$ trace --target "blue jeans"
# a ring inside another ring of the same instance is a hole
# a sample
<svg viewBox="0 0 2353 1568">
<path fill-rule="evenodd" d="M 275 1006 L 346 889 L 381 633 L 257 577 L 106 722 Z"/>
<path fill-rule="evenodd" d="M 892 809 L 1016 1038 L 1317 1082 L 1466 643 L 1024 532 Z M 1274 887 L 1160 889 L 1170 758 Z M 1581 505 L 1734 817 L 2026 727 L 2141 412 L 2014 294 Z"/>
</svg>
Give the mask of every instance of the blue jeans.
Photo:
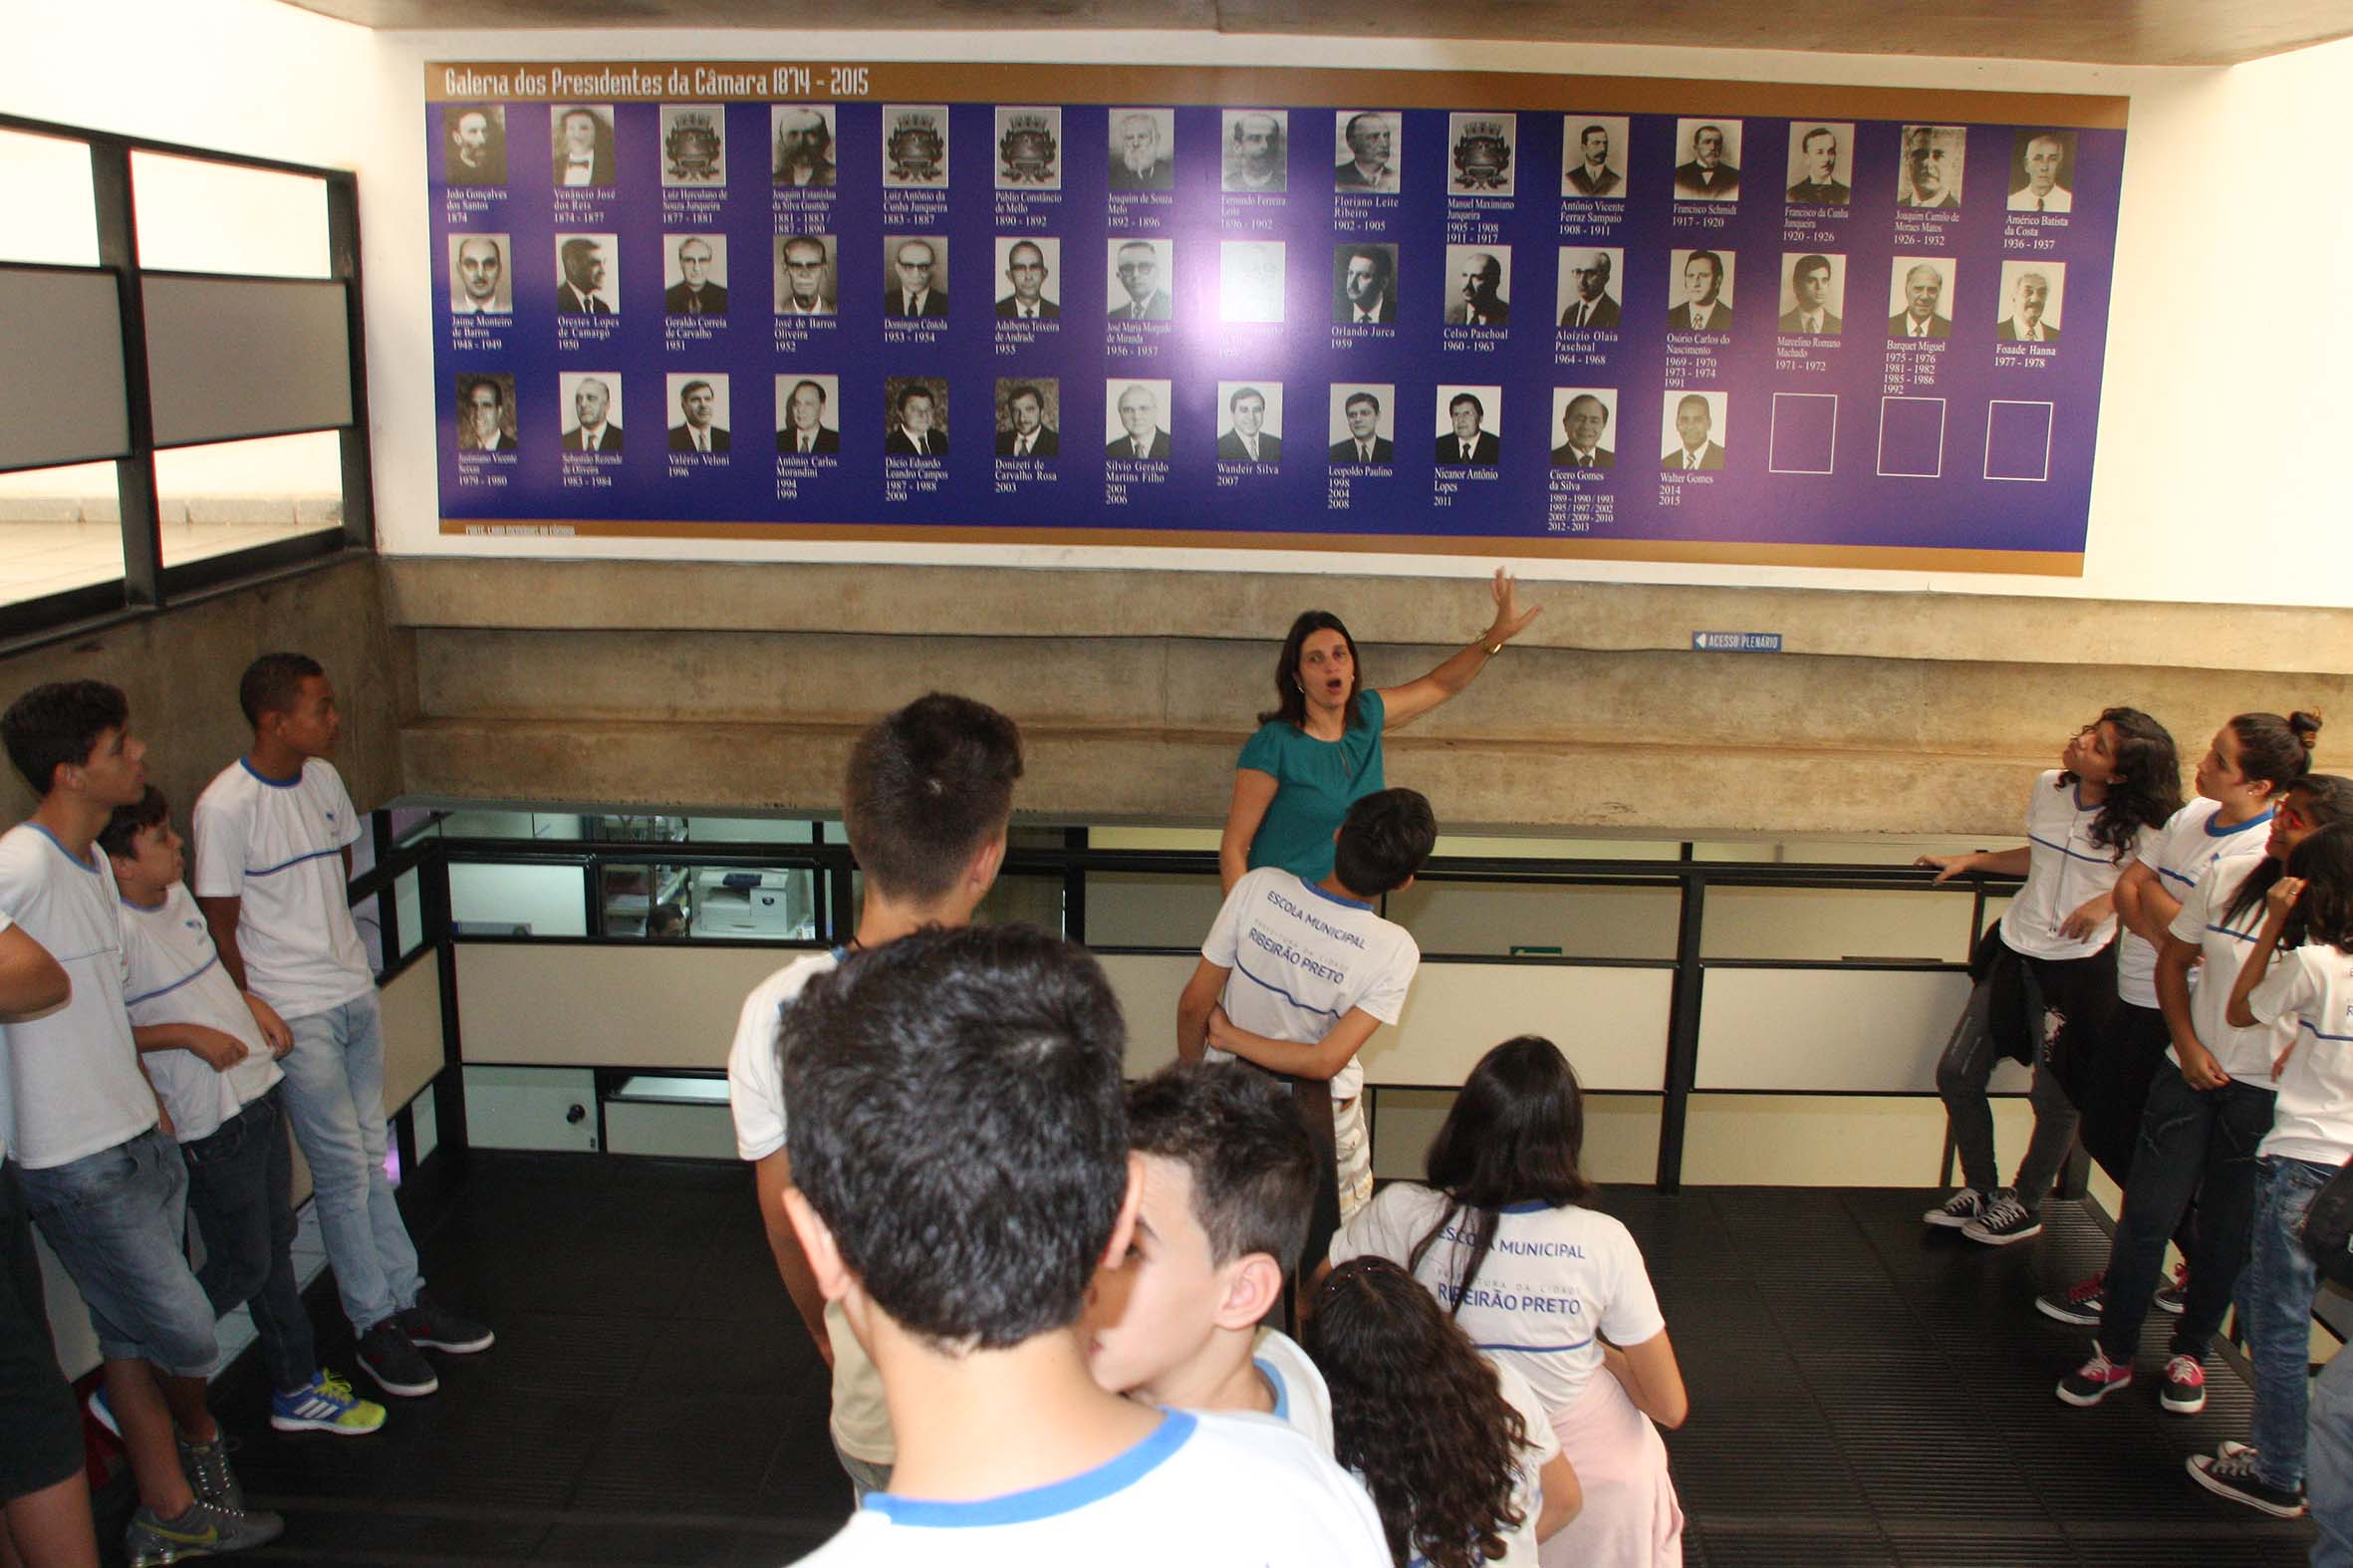
<svg viewBox="0 0 2353 1568">
<path fill-rule="evenodd" d="M 2167 1239 L 2179 1226 L 2193 1196 L 2198 1198 L 2198 1224 L 2189 1249 L 2190 1294 L 2173 1336 L 2172 1351 L 2204 1361 L 2245 1261 L 2256 1186 L 2255 1151 L 2271 1126 L 2275 1093 L 2234 1079 L 2212 1092 L 2195 1089 L 2169 1063 L 2150 1086 L 2106 1272 L 2106 1309 L 2097 1342 L 2114 1363 L 2132 1362 L 2158 1281 Z"/>
<path fill-rule="evenodd" d="M 2297 1234 L 2313 1197 L 2339 1168 L 2284 1158 L 2261 1158 L 2250 1257 L 2240 1294 L 2248 1319 L 2250 1358 L 2255 1376 L 2255 1402 L 2249 1438 L 2257 1448 L 2256 1471 L 2265 1484 L 2292 1491 L 2303 1483 L 2309 1388 L 2310 1321 L 2318 1282 L 2317 1268 Z"/>
<path fill-rule="evenodd" d="M 28 1210 L 84 1297 L 103 1357 L 112 1360 L 144 1359 L 172 1376 L 208 1377 L 218 1365 L 216 1317 L 188 1265 L 184 1249 L 187 1176 L 176 1144 L 156 1128 L 133 1139 L 62 1166 L 19 1172 Z"/>
<path fill-rule="evenodd" d="M 288 1393 L 309 1386 L 318 1367 L 314 1338 L 290 1252 L 297 1225 L 291 1202 L 291 1156 L 281 1108 L 282 1085 L 250 1104 L 208 1138 L 180 1146 L 190 1178 L 188 1205 L 204 1244 L 206 1258 L 196 1277 L 217 1315 L 248 1304 L 265 1364 L 275 1390 Z"/>
<path fill-rule="evenodd" d="M 2311 1515 L 2320 1530 L 2310 1558 L 2312 1568 L 2353 1568 L 2353 1357 L 2340 1352 L 2329 1363 L 2312 1390 L 2309 1428 L 2310 1449 L 2306 1480 Z"/>
<path fill-rule="evenodd" d="M 415 1253 L 385 1170 L 389 1128 L 383 1104 L 384 1043 L 377 995 L 372 991 L 336 1008 L 286 1019 L 295 1044 L 282 1063 L 286 1110 L 311 1171 L 322 1234 L 344 1310 L 357 1335 L 414 1304 L 421 1283 Z"/>
</svg>

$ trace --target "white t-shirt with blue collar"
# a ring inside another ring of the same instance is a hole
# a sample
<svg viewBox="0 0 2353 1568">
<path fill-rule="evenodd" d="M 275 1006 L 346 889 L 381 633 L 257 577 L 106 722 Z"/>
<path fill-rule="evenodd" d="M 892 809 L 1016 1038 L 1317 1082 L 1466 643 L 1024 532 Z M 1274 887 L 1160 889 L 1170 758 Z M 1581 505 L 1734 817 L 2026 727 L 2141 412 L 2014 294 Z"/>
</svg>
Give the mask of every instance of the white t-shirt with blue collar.
<svg viewBox="0 0 2353 1568">
<path fill-rule="evenodd" d="M 128 1142 L 158 1125 L 157 1103 L 140 1068 L 124 1003 L 125 953 L 119 893 L 111 864 L 94 846 L 87 860 L 74 857 L 46 828 L 28 821 L 0 836 L 0 912 L 42 945 L 67 973 L 73 987 L 67 1003 L 37 1017 L 10 1023 L 0 1034 L 0 1139 L 26 1171 L 60 1167 Z"/>
<path fill-rule="evenodd" d="M 1248 872 L 1228 895 L 1200 952 L 1204 960 L 1231 971 L 1219 999 L 1229 1019 L 1242 1030 L 1281 1041 L 1311 1044 L 1321 1040 L 1351 1011 L 1360 1007 L 1383 1024 L 1397 1024 L 1421 955 L 1406 928 L 1381 916 L 1368 903 L 1335 896 L 1276 866 Z M 1330 1080 L 1332 1098 L 1350 1100 L 1362 1092 L 1362 1064 L 1352 1057 Z M 1212 1048 L 1205 1056 L 1214 1062 L 1233 1058 Z"/>
<path fill-rule="evenodd" d="M 237 943 L 250 988 L 287 1019 L 329 1011 L 374 991 L 374 980 L 365 949 L 351 915 L 342 851 L 360 838 L 360 817 L 334 767 L 323 759 L 309 758 L 294 779 L 268 779 L 241 757 L 215 777 L 198 798 L 193 815 L 196 897 L 241 899 Z"/>
<path fill-rule="evenodd" d="M 1328 1458 L 1334 1454 L 1335 1440 L 1329 1389 L 1319 1369 L 1296 1342 L 1274 1329 L 1261 1329 L 1252 1351 L 1253 1365 L 1275 1397 L 1272 1417 L 1300 1434 Z"/>
<path fill-rule="evenodd" d="M 195 1023 L 231 1035 L 246 1046 L 247 1055 L 224 1073 L 194 1053 L 180 1048 L 143 1053 L 143 1064 L 159 1098 L 171 1115 L 174 1136 L 182 1145 L 203 1140 L 281 1081 L 283 1073 L 246 1001 L 222 966 L 208 926 L 184 884 L 173 884 L 161 905 L 149 910 L 125 900 L 122 919 L 128 957 L 126 1005 L 133 1028 Z"/>
<path fill-rule="evenodd" d="M 1116 1564 L 1139 1568 L 1392 1568 L 1385 1537 L 1372 1503 L 1359 1484 L 1296 1433 L 1263 1417 L 1167 1411 L 1159 1427 L 1141 1442 L 1096 1468 L 1048 1485 L 980 1500 L 947 1503 L 874 1492 L 838 1535 L 802 1562 L 815 1568 L 1036 1568 L 1040 1565 Z"/>
<path fill-rule="evenodd" d="M 2222 803 L 2202 798 L 2189 802 L 2153 834 L 2145 835 L 2135 857 L 2149 866 L 2166 893 L 2178 903 L 2186 902 L 2209 866 L 2226 860 L 2248 862 L 2264 854 L 2271 816 L 2269 811 L 2227 828 L 2215 824 Z M 2152 1010 L 2160 1006 L 2155 986 L 2158 952 L 2154 945 L 2135 932 L 2126 929 L 2119 941 L 2117 982 L 2120 1000 Z"/>
<path fill-rule="evenodd" d="M 2334 1167 L 2353 1159 L 2353 957 L 2331 945 L 2314 942 L 2281 954 L 2247 999 L 2247 1008 L 2259 1021 L 2292 1023 L 2296 1036 L 2277 1080 L 2272 1129 L 2258 1147 L 2258 1157 L 2286 1158 Z"/>
</svg>

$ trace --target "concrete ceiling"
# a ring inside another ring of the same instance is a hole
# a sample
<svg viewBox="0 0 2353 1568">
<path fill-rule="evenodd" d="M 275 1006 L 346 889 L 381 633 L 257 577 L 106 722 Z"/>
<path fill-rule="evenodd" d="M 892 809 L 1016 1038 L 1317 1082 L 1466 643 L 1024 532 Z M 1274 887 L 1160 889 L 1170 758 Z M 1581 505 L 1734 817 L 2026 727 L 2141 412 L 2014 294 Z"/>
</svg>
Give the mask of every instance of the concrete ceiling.
<svg viewBox="0 0 2353 1568">
<path fill-rule="evenodd" d="M 2170 66 L 2225 66 L 2353 34 L 2353 0 L 2076 0 L 2072 3 L 1972 0 L 1932 6 L 1921 0 L 1813 0 L 1803 5 L 1752 0 L 1687 0 L 1660 6 L 1567 5 L 1557 0 L 1460 0 L 1438 7 L 1418 0 L 864 0 L 828 19 L 879 30 L 958 31 L 1174 29 L 1237 34 L 1448 38 L 1577 44 L 1716 47 L 1899 56 L 1923 55 Z M 576 29 L 584 26 L 694 29 L 795 29 L 810 24 L 808 6 L 772 0 L 287 0 L 307 10 L 377 29 Z"/>
</svg>

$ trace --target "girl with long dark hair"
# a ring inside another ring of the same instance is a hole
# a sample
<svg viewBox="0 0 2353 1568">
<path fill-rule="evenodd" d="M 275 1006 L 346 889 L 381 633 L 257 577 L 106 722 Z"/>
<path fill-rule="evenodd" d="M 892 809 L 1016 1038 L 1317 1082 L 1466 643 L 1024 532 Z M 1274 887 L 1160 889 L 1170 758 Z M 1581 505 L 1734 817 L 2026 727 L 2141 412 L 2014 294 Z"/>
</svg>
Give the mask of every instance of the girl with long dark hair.
<svg viewBox="0 0 2353 1568">
<path fill-rule="evenodd" d="M 1550 1040 L 1523 1035 L 1495 1047 L 1473 1068 L 1428 1152 L 1425 1184 L 1393 1182 L 1351 1220 L 1331 1247 L 1334 1264 L 1373 1254 L 1403 1264 L 1484 1353 L 1523 1376 L 1541 1402 L 1584 1493 L 1580 1515 L 1540 1548 L 1543 1564 L 1679 1565 L 1684 1520 L 1656 1424 L 1678 1428 L 1689 1414 L 1688 1396 L 1640 1250 L 1622 1222 L 1590 1206 L 1595 1190 L 1580 1169 L 1584 1122 L 1581 1090 L 1571 1066 Z"/>
<path fill-rule="evenodd" d="M 2165 1410 L 2191 1416 L 2205 1409 L 2205 1361 L 2246 1258 L 2255 1197 L 2257 1148 L 2272 1128 L 2275 1096 L 2271 1065 L 2294 1037 L 2289 1020 L 2235 1029 L 2224 1017 L 2230 982 L 2260 932 L 2268 895 L 2296 847 L 2325 827 L 2353 821 L 2353 780 L 2310 773 L 2289 788 L 2274 808 L 2261 857 L 2217 859 L 2180 904 L 2158 961 L 2157 988 L 2173 1044 L 2168 1056 L 2178 1070 L 2160 1073 L 2148 1092 L 2131 1182 L 2125 1189 L 2110 1252 L 2093 1356 L 2057 1387 L 2058 1399 L 2087 1407 L 2128 1386 L 2168 1236 L 2176 1231 L 2195 1196 L 2196 1220 L 2187 1248 L 2190 1281 L 2172 1338 L 2160 1401 Z M 2193 992 L 2189 972 L 2202 963 L 2203 979 Z"/>
<path fill-rule="evenodd" d="M 1353 801 L 1385 789 L 1382 737 L 1455 696 L 1540 613 L 1540 608 L 1520 609 L 1509 571 L 1498 569 L 1492 581 L 1493 619 L 1475 641 L 1416 680 L 1391 688 L 1364 689 L 1356 645 L 1339 617 L 1323 611 L 1306 611 L 1295 620 L 1280 651 L 1274 674 L 1277 705 L 1258 715 L 1258 728 L 1242 749 L 1220 849 L 1221 891 L 1228 893 L 1245 872 L 1266 865 L 1280 866 L 1312 885 L 1332 874 L 1334 834 Z"/>
<path fill-rule="evenodd" d="M 2122 706 L 2107 708 L 2066 742 L 2058 768 L 2040 773 L 2027 796 L 2026 845 L 2012 850 L 1918 859 L 1917 866 L 1938 870 L 1937 883 L 1967 873 L 1989 871 L 2026 878 L 1998 924 L 1981 938 L 1970 963 L 1974 986 L 1938 1065 L 1939 1079 L 1965 1184 L 1923 1217 L 1931 1225 L 1957 1227 L 1971 1239 L 1997 1246 L 2028 1238 L 2042 1229 L 2039 1209 L 2074 1139 L 2078 1114 L 2065 1089 L 2067 1057 L 2097 1041 L 2115 1002 L 2113 888 L 2147 832 L 2166 822 L 2182 806 L 2177 752 L 2169 733 L 2145 712 Z M 2011 1186 L 2000 1186 L 1987 1082 L 2004 1055 L 2032 1066 L 2033 1131 Z M 2044 1012 L 2058 1014 L 2062 1027 L 2045 1043 Z"/>
<path fill-rule="evenodd" d="M 2254 1378 L 2254 1405 L 2247 1443 L 2225 1442 L 2216 1455 L 2191 1455 L 2189 1472 L 2209 1490 L 2278 1517 L 2300 1515 L 2308 1433 L 2310 1320 L 2318 1283 L 2317 1263 L 2303 1245 L 2302 1223 L 2315 1195 L 2353 1156 L 2353 824 L 2342 823 L 2315 831 L 2289 855 L 2284 874 L 2265 894 L 2265 920 L 2231 982 L 2224 1018 L 2234 1028 L 2280 1023 L 2293 1031 L 2273 1070 L 2276 1095 L 2271 1129 L 2258 1147 L 2256 1192 L 2248 1263 L 2239 1287 Z"/>
<path fill-rule="evenodd" d="M 1432 1568 L 1537 1568 L 1539 1545 L 1575 1516 L 1581 1501 L 1577 1479 L 1535 1395 L 1520 1374 L 1483 1356 L 1405 1269 L 1383 1257 L 1360 1257 L 1333 1270 L 1319 1287 L 1302 1333 L 1331 1393 L 1336 1458 L 1363 1479 L 1376 1504 L 1396 1562 Z"/>
<path fill-rule="evenodd" d="M 2263 858 L 2276 800 L 2306 774 L 2320 719 L 2301 711 L 2286 717 L 2262 711 L 2238 714 L 2220 728 L 2194 773 L 2195 796 L 2141 844 L 2113 890 L 2121 931 L 2117 941 L 2117 1005 L 2097 1045 L 2073 1062 L 2067 1088 L 2081 1115 L 2079 1135 L 2083 1148 L 2122 1189 L 2131 1187 L 2153 1083 L 2167 1068 L 2174 1026 L 2161 1004 L 2159 970 L 2169 928 L 2207 869 L 2228 862 L 2240 874 Z M 2103 1275 L 2038 1297 L 2037 1309 L 2059 1321 L 2092 1324 L 2101 1321 Z M 2187 1254 L 2191 1242 L 2186 1228 L 2181 1238 Z"/>
</svg>

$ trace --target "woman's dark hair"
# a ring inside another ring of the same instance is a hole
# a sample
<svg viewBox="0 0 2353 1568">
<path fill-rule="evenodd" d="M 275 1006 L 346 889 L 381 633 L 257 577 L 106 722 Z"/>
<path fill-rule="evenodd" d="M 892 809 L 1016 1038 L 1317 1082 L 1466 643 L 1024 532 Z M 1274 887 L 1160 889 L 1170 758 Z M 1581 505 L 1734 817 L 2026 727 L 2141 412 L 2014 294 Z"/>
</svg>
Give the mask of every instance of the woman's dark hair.
<svg viewBox="0 0 2353 1568">
<path fill-rule="evenodd" d="M 1526 1439 L 1524 1418 L 1502 1395 L 1494 1369 L 1410 1274 L 1389 1259 L 1367 1255 L 1342 1264 L 1320 1285 L 1302 1332 L 1305 1348 L 1323 1373 L 1331 1395 L 1336 1459 L 1364 1476 L 1396 1562 L 1426 1561 L 1436 1568 L 1474 1568 L 1502 1555 L 1506 1545 L 1500 1532 L 1523 1524 L 1526 1514 L 1515 1500 L 1520 1450 Z"/>
<path fill-rule="evenodd" d="M 1590 1201 L 1595 1189 L 1580 1170 L 1584 1123 L 1581 1088 L 1570 1064 L 1552 1041 L 1524 1034 L 1491 1049 L 1470 1072 L 1426 1156 L 1426 1180 L 1447 1198 L 1441 1216 L 1413 1247 L 1407 1266 L 1413 1272 L 1438 1239 L 1466 1211 L 1474 1216 L 1469 1247 L 1455 1278 L 1441 1283 L 1437 1292 L 1456 1316 L 1493 1243 L 1500 1210 L 1513 1203 L 1535 1202 L 1551 1208 Z"/>
<path fill-rule="evenodd" d="M 1281 720 L 1303 729 L 1305 718 L 1305 698 L 1296 676 L 1304 642 L 1315 632 L 1327 630 L 1339 632 L 1349 651 L 1351 667 L 1351 684 L 1344 716 L 1345 727 L 1354 728 L 1361 722 L 1360 696 L 1362 688 L 1361 662 L 1354 640 L 1338 617 L 1326 611 L 1307 611 L 1298 616 L 1292 625 L 1278 656 L 1275 679 L 1278 701 L 1276 707 L 1256 715 L 1260 724 Z"/>
<path fill-rule="evenodd" d="M 2113 860 L 2120 862 L 2143 828 L 2161 826 L 2183 805 L 2178 752 L 2171 734 L 2150 715 L 2131 707 L 2117 706 L 2104 709 L 2097 722 L 2113 725 L 2119 738 L 2113 764 L 2119 779 L 2108 785 L 2105 799 L 2088 834 L 2094 843 L 2111 851 Z M 2058 787 L 2065 788 L 2079 782 L 2077 774 L 2061 773 Z"/>
<path fill-rule="evenodd" d="M 2307 774 L 2288 789 L 2292 804 L 2318 828 L 2353 820 L 2353 781 L 2336 775 Z M 2283 863 L 2265 854 L 2241 881 L 2220 923 L 2228 927 L 2251 912 L 2261 910 L 2271 887 L 2285 874 Z M 2293 945 L 2302 945 L 2301 926 L 2302 911 L 2300 906 L 2288 921 L 2288 929 L 2297 933 Z"/>
<path fill-rule="evenodd" d="M 2305 886 L 2294 913 L 2301 919 L 2303 930 L 2296 935 L 2296 944 L 2325 943 L 2344 953 L 2353 954 L 2353 824 L 2339 823 L 2316 831 L 2292 852 L 2285 867 L 2287 875 L 2304 880 Z M 2287 945 L 2290 937 L 2283 935 L 2282 946 Z"/>
<path fill-rule="evenodd" d="M 2306 775 L 2322 719 L 2315 713 L 2299 710 L 2284 717 L 2268 712 L 2245 712 L 2230 719 L 2227 725 L 2240 744 L 2239 771 L 2244 778 L 2269 780 L 2276 794 Z"/>
</svg>

